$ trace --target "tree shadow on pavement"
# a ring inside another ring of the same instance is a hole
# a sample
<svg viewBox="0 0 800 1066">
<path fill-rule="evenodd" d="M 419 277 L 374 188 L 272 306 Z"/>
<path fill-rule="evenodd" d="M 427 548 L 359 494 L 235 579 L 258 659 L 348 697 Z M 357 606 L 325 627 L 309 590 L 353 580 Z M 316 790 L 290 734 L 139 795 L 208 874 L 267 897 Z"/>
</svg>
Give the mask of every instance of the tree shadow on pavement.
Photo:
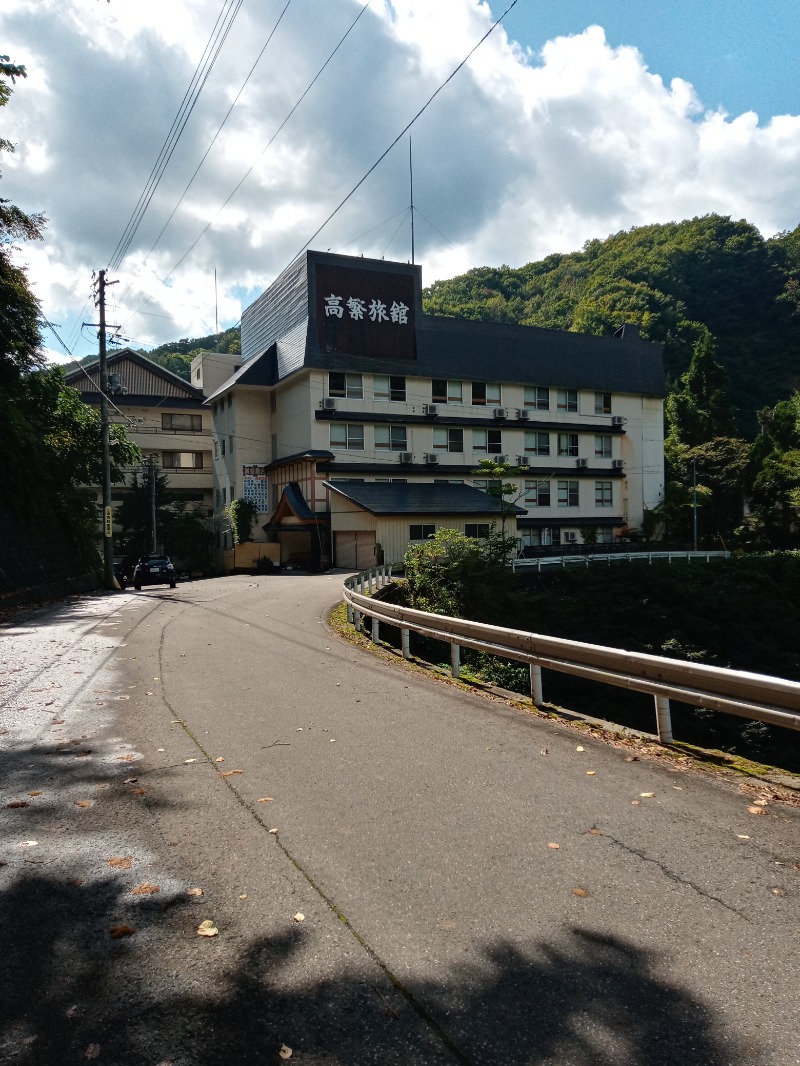
<svg viewBox="0 0 800 1066">
<path fill-rule="evenodd" d="M 203 940 L 194 934 L 205 913 L 182 894 L 148 896 L 131 903 L 129 890 L 112 876 L 81 884 L 60 870 L 58 877 L 18 866 L 3 873 L 0 901 L 0 1062 L 14 1066 L 62 1066 L 94 1060 L 119 1066 L 257 1066 L 280 1061 L 279 1050 L 286 1043 L 297 1063 L 351 1066 L 467 1063 L 554 1066 L 714 1066 L 759 1061 L 756 1051 L 732 1046 L 709 1008 L 654 973 L 659 959 L 620 940 L 576 928 L 555 932 L 550 942 L 531 943 L 526 950 L 500 941 L 470 963 L 451 970 L 445 981 L 415 980 L 409 987 L 420 1012 L 353 946 L 346 964 L 333 971 L 317 964 L 320 933 L 298 926 L 271 937 Z M 114 940 L 108 931 L 119 919 L 130 920 L 135 934 Z"/>
</svg>

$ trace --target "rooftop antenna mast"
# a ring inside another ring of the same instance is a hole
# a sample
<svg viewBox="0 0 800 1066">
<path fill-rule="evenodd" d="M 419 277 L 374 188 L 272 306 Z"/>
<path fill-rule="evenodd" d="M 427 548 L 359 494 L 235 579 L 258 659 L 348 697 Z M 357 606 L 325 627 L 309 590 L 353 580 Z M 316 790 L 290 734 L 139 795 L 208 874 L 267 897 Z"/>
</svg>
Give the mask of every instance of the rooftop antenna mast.
<svg viewBox="0 0 800 1066">
<path fill-rule="evenodd" d="M 414 219 L 413 181 L 413 167 L 412 152 L 411 137 L 409 137 L 409 160 L 410 182 L 410 192 L 411 232 L 411 260 L 412 266 L 415 262 L 415 242 Z"/>
</svg>

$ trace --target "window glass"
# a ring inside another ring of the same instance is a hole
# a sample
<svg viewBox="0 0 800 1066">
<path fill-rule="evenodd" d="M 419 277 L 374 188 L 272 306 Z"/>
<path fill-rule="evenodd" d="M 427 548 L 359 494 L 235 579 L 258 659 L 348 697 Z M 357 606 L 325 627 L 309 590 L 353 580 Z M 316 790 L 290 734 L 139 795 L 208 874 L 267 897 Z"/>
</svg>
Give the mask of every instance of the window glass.
<svg viewBox="0 0 800 1066">
<path fill-rule="evenodd" d="M 162 429 L 169 430 L 177 430 L 197 432 L 202 430 L 202 416 L 193 414 L 174 414 L 162 413 L 161 419 L 162 423 Z"/>
<path fill-rule="evenodd" d="M 490 526 L 488 523 L 465 523 L 465 536 L 477 539 L 484 539 L 489 536 Z"/>
<path fill-rule="evenodd" d="M 375 449 L 387 449 L 393 451 L 407 451 L 407 430 L 405 426 L 383 425 L 376 425 L 374 431 Z"/>
<path fill-rule="evenodd" d="M 568 433 L 558 433 L 558 456 L 578 456 L 579 452 L 578 439 L 578 434 Z"/>
<path fill-rule="evenodd" d="M 611 458 L 612 454 L 612 438 L 608 435 L 595 435 L 595 456 L 602 458 Z"/>
<path fill-rule="evenodd" d="M 595 414 L 612 414 L 612 402 L 611 393 L 603 392 L 595 392 L 594 410 Z"/>
<path fill-rule="evenodd" d="M 610 481 L 595 481 L 595 506 L 600 507 L 609 507 L 613 506 L 613 483 Z"/>
<path fill-rule="evenodd" d="M 578 393 L 576 389 L 557 389 L 557 409 L 565 411 L 574 412 L 578 412 Z"/>
<path fill-rule="evenodd" d="M 558 502 L 558 507 L 577 507 L 579 504 L 579 484 L 577 480 L 561 480 L 557 482 Z"/>
<path fill-rule="evenodd" d="M 375 400 L 387 400 L 395 402 L 406 402 L 406 381 L 404 376 L 375 375 L 373 379 L 373 395 Z"/>
<path fill-rule="evenodd" d="M 525 481 L 525 502 L 527 507 L 548 507 L 551 503 L 550 481 Z"/>
<path fill-rule="evenodd" d="M 331 423 L 330 428 L 330 447 L 336 449 L 364 451 L 364 425 L 357 424 Z"/>
<path fill-rule="evenodd" d="M 472 402 L 472 406 L 496 406 L 500 405 L 501 399 L 501 388 L 499 383 L 493 382 L 472 382 L 471 388 Z"/>
<path fill-rule="evenodd" d="M 459 453 L 463 452 L 463 429 L 459 427 L 435 427 L 433 430 L 433 446 L 435 450 L 445 450 L 449 452 Z"/>
<path fill-rule="evenodd" d="M 411 524 L 409 528 L 409 539 L 413 541 L 421 541 L 435 534 L 435 524 Z"/>
<path fill-rule="evenodd" d="M 525 431 L 525 452 L 530 454 L 541 455 L 545 456 L 550 454 L 550 438 L 549 433 L 538 431 Z"/>
<path fill-rule="evenodd" d="M 361 374 L 354 373 L 330 372 L 328 382 L 328 396 L 358 399 L 363 399 L 363 383 Z"/>
<path fill-rule="evenodd" d="M 524 386 L 524 406 L 533 408 L 537 410 L 549 410 L 550 405 L 549 388 L 534 386 Z"/>
</svg>

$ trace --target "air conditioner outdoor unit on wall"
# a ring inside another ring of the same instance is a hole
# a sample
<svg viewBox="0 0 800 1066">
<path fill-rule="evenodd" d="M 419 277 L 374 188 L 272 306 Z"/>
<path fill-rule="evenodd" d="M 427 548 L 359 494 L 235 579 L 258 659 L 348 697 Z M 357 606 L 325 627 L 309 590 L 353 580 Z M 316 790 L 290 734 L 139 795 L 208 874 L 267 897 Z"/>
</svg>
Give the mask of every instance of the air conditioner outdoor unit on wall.
<svg viewBox="0 0 800 1066">
<path fill-rule="evenodd" d="M 588 460 L 585 458 L 578 458 L 576 461 L 576 467 L 580 468 L 584 468 L 588 466 Z"/>
<path fill-rule="evenodd" d="M 425 460 L 426 464 L 431 465 L 439 465 L 439 455 L 435 453 L 425 453 Z"/>
<path fill-rule="evenodd" d="M 491 458 L 494 463 L 498 465 L 502 465 L 506 464 L 507 460 L 507 455 L 498 454 L 496 455 L 492 455 Z"/>
<path fill-rule="evenodd" d="M 524 408 L 516 410 L 516 418 L 519 420 L 529 420 L 530 413 L 527 409 Z"/>
<path fill-rule="evenodd" d="M 625 419 L 621 416 L 617 415 L 612 417 L 611 424 L 615 426 L 623 426 Z"/>
<path fill-rule="evenodd" d="M 409 452 L 399 452 L 399 462 L 405 464 L 411 463 L 413 460 L 413 454 Z"/>
<path fill-rule="evenodd" d="M 423 407 L 423 414 L 429 416 L 436 416 L 438 413 L 438 409 L 437 405 L 433 404 L 424 404 Z"/>
<path fill-rule="evenodd" d="M 612 469 L 624 469 L 624 460 L 620 459 L 616 459 L 612 461 Z"/>
<path fill-rule="evenodd" d="M 322 408 L 325 410 L 335 410 L 336 406 L 336 402 L 334 398 L 330 397 L 324 397 L 322 401 Z"/>
<path fill-rule="evenodd" d="M 508 409 L 503 407 L 498 407 L 493 409 L 493 417 L 496 419 L 506 419 L 508 416 Z"/>
<path fill-rule="evenodd" d="M 523 455 L 519 455 L 517 458 L 517 465 L 521 467 L 525 467 L 529 466 L 530 461 L 528 456 Z"/>
</svg>

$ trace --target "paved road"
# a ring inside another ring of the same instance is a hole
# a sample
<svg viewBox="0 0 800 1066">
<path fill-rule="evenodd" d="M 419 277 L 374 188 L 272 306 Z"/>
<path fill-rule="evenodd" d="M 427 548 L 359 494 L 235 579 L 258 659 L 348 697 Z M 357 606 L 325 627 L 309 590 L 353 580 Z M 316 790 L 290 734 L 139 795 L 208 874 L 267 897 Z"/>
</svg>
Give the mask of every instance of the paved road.
<svg viewBox="0 0 800 1066">
<path fill-rule="evenodd" d="M 81 600 L 33 615 L 1 631 L 0 794 L 0 1063 L 29 1066 L 80 1063 L 263 1066 L 292 1048 L 292 1062 L 314 1064 L 535 1064 L 545 1066 L 787 1066 L 800 1062 L 797 991 L 800 986 L 800 813 L 794 808 L 675 765 L 620 749 L 375 658 L 329 633 L 324 619 L 339 593 L 340 577 L 288 575 L 251 580 L 239 577 Z M 215 921 L 219 936 L 201 939 L 195 931 L 203 919 Z"/>
</svg>

